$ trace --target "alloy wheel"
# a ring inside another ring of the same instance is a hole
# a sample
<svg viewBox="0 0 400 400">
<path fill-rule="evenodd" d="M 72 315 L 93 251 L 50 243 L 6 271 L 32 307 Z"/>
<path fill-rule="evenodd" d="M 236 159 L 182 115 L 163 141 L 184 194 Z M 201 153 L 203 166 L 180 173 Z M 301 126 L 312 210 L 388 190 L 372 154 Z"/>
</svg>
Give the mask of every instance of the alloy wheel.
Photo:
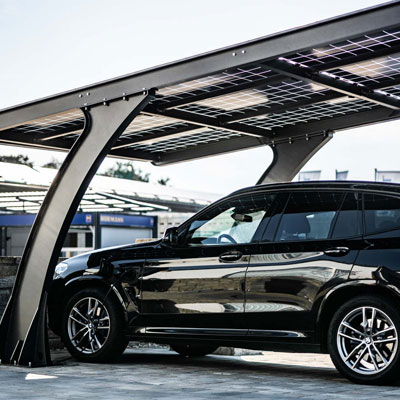
<svg viewBox="0 0 400 400">
<path fill-rule="evenodd" d="M 87 354 L 93 354 L 99 351 L 106 343 L 110 332 L 110 317 L 107 309 L 99 299 L 92 297 L 86 297 L 79 300 L 70 310 L 68 318 L 68 333 L 69 339 L 75 348 L 82 353 Z"/>
<path fill-rule="evenodd" d="M 392 363 L 397 351 L 398 343 L 398 336 L 396 328 L 394 324 L 387 314 L 375 307 L 367 306 L 369 307 L 360 307 L 353 310 L 344 317 L 339 326 L 336 339 L 338 352 L 342 360 L 348 368 L 357 373 L 363 375 L 372 375 L 377 374 L 384 370 Z"/>
</svg>

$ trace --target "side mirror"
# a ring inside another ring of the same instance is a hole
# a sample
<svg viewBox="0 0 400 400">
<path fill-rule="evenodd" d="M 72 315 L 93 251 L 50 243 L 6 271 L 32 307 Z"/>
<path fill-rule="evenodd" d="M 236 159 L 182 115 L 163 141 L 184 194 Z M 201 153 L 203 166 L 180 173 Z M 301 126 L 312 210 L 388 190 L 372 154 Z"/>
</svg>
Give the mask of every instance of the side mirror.
<svg viewBox="0 0 400 400">
<path fill-rule="evenodd" d="M 178 242 L 178 232 L 177 227 L 171 227 L 166 230 L 162 239 L 162 242 L 171 246 L 173 246 L 177 244 Z"/>
</svg>

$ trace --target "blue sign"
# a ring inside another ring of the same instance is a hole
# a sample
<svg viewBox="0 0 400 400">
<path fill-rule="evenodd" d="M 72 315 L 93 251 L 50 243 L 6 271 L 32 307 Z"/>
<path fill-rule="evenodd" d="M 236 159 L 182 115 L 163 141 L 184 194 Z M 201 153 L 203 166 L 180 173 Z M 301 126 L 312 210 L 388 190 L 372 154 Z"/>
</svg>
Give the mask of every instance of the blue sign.
<svg viewBox="0 0 400 400">
<path fill-rule="evenodd" d="M 146 216 L 140 216 L 117 214 L 113 214 L 99 214 L 100 224 L 103 225 L 132 227 L 153 228 L 154 226 L 154 217 Z M 37 214 L 19 214 L 17 215 L 0 215 L 0 226 L 32 226 Z M 94 213 L 79 213 L 74 216 L 71 225 L 94 225 Z"/>
<path fill-rule="evenodd" d="M 18 215 L 0 215 L 0 226 L 32 226 L 37 214 L 20 214 Z M 74 217 L 71 225 L 92 225 L 94 222 L 93 213 L 77 213 Z"/>
<path fill-rule="evenodd" d="M 0 215 L 0 226 L 29 226 L 33 225 L 33 223 L 36 217 L 36 214 L 25 214 L 21 215 Z"/>
<path fill-rule="evenodd" d="M 100 221 L 100 225 L 124 226 L 140 227 L 144 227 L 151 228 L 154 226 L 154 218 L 147 216 L 138 216 L 118 214 L 99 214 Z"/>
<path fill-rule="evenodd" d="M 94 222 L 93 214 L 89 213 L 77 213 L 79 214 L 75 214 L 71 225 L 92 225 Z"/>
</svg>

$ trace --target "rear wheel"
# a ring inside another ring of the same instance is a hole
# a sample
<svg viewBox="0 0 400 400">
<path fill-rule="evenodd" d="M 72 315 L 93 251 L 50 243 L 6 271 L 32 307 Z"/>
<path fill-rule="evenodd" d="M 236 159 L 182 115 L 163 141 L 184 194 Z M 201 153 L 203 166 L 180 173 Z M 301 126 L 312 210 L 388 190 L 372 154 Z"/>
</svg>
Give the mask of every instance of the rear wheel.
<svg viewBox="0 0 400 400">
<path fill-rule="evenodd" d="M 205 355 L 213 353 L 218 347 L 219 346 L 211 345 L 202 345 L 182 344 L 173 344 L 175 345 L 170 345 L 171 349 L 183 356 L 186 357 L 198 357 L 205 356 Z"/>
<path fill-rule="evenodd" d="M 79 360 L 87 362 L 107 362 L 112 361 L 118 358 L 126 348 L 128 341 L 124 334 L 124 317 L 122 309 L 115 298 L 111 295 L 107 295 L 107 290 L 100 288 L 94 287 L 82 290 L 71 297 L 64 310 L 62 331 L 64 342 L 71 355 Z"/>
<path fill-rule="evenodd" d="M 397 309 L 384 299 L 373 296 L 362 296 L 345 303 L 335 314 L 330 325 L 328 336 L 328 345 L 331 358 L 337 369 L 345 376 L 356 383 L 371 384 L 385 384 L 397 379 L 400 365 L 400 352 L 398 340 L 398 335 L 400 331 L 400 317 Z"/>
</svg>

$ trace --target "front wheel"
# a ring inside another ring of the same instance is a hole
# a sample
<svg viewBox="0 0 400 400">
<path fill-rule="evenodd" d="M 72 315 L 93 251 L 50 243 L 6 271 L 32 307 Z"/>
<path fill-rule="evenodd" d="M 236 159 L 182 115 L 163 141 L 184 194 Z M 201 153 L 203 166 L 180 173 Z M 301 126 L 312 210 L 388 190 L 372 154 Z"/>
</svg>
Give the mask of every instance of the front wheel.
<svg viewBox="0 0 400 400">
<path fill-rule="evenodd" d="M 385 384 L 397 379 L 400 363 L 400 352 L 398 340 L 398 334 L 400 330 L 400 318 L 398 310 L 387 300 L 374 296 L 360 296 L 346 303 L 338 309 L 331 322 L 328 334 L 328 345 L 331 358 L 337 369 L 345 376 L 354 382 L 364 384 Z"/>
<path fill-rule="evenodd" d="M 107 290 L 102 288 L 94 287 L 82 290 L 73 295 L 67 303 L 63 315 L 62 334 L 65 345 L 73 357 L 81 361 L 88 362 L 107 362 L 112 361 L 118 358 L 126 348 L 128 341 L 124 334 L 124 316 L 121 306 L 111 293 L 107 295 Z"/>
<path fill-rule="evenodd" d="M 211 345 L 203 345 L 181 344 L 173 344 L 175 345 L 170 345 L 171 349 L 178 353 L 179 354 L 185 357 L 198 357 L 205 356 L 205 355 L 213 353 L 218 347 L 219 346 Z"/>
</svg>

